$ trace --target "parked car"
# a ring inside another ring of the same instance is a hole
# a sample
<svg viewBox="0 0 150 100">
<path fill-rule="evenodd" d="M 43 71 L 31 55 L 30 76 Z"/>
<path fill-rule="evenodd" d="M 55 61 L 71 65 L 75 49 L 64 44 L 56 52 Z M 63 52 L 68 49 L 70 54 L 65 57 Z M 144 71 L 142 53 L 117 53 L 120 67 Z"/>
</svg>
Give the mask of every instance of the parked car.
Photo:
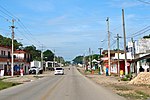
<svg viewBox="0 0 150 100">
<path fill-rule="evenodd" d="M 38 74 L 39 72 L 39 68 L 34 66 L 33 68 L 32 66 L 29 70 L 29 74 Z"/>
<path fill-rule="evenodd" d="M 60 67 L 56 67 L 54 73 L 56 75 L 64 75 L 64 69 Z"/>
<path fill-rule="evenodd" d="M 35 74 L 39 74 L 37 73 L 42 74 L 43 72 L 43 66 L 41 66 L 41 61 L 32 61 L 31 63 L 30 61 L 31 70 L 33 66 L 34 69 L 35 65 L 37 67 L 37 71 L 39 71 Z"/>
</svg>

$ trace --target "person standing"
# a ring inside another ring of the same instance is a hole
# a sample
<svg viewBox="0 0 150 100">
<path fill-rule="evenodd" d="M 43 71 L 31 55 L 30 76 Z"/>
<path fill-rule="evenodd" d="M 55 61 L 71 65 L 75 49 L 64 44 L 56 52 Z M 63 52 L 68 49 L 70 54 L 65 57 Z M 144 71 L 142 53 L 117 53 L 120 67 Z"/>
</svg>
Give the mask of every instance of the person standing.
<svg viewBox="0 0 150 100">
<path fill-rule="evenodd" d="M 144 72 L 144 68 L 141 66 L 140 65 L 139 72 Z"/>
</svg>

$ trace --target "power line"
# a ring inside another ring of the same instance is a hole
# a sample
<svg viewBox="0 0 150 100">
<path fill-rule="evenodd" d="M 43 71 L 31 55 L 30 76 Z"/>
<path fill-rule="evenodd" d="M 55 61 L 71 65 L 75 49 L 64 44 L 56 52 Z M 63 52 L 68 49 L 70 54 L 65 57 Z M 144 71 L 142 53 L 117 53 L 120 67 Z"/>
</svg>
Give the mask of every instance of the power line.
<svg viewBox="0 0 150 100">
<path fill-rule="evenodd" d="M 150 26 L 148 26 L 144 28 L 130 35 L 132 36 L 128 37 L 126 38 L 129 38 L 136 37 L 145 33 L 149 31 L 150 30 Z"/>
<path fill-rule="evenodd" d="M 135 35 L 149 28 L 150 28 L 150 26 L 148 26 L 138 31 L 137 32 L 132 34 L 133 35 Z"/>
<path fill-rule="evenodd" d="M 17 22 L 20 27 L 28 34 L 30 38 L 34 38 L 32 39 L 37 42 L 39 44 L 43 44 L 35 38 L 33 36 L 31 33 L 21 21 L 19 20 L 20 23 Z"/>
<path fill-rule="evenodd" d="M 11 18 L 13 18 L 13 17 L 1 10 L 0 11 L 1 12 Z"/>
<path fill-rule="evenodd" d="M 18 20 L 17 23 L 25 31 L 25 33 L 27 33 L 30 36 L 30 38 L 33 38 L 33 40 L 37 42 L 38 46 L 39 44 L 43 44 L 39 41 L 33 37 L 33 35 L 31 33 L 27 28 L 21 21 L 18 17 L 14 16 L 12 13 L 9 12 L 9 11 L 4 8 L 4 7 L 0 6 L 0 7 L 2 10 L 0 10 L 3 14 L 7 15 L 9 17 Z M 1 15 L 0 16 L 7 20 L 8 22 L 9 20 L 5 17 Z M 27 36 L 24 35 L 25 37 Z M 3 11 L 3 10 L 5 10 Z M 26 39 L 28 39 L 26 38 Z M 5 12 L 4 11 L 5 11 Z M 28 40 L 29 40 L 29 39 Z"/>
<path fill-rule="evenodd" d="M 111 31 L 114 31 L 122 27 L 120 26 L 122 25 L 118 25 L 118 26 L 112 29 Z"/>
<path fill-rule="evenodd" d="M 17 32 L 22 33 L 23 37 L 30 41 L 31 43 L 35 44 L 37 43 L 33 43 L 35 42 L 31 40 L 33 39 L 29 39 L 28 36 L 27 38 L 25 34 L 24 36 L 24 33 L 18 30 L 15 31 L 19 31 Z M 38 43 L 38 45 L 39 45 L 39 44 Z"/>
<path fill-rule="evenodd" d="M 7 21 L 11 22 L 7 19 L 7 18 L 1 15 L 0 16 L 1 17 Z"/>
<path fill-rule="evenodd" d="M 4 11 L 1 10 L 0 11 L 4 12 L 4 14 L 5 14 L 11 18 L 15 19 L 15 20 L 19 20 L 19 18 L 15 16 L 10 12 L 0 5 L 0 8 L 3 9 Z M 4 12 L 4 11 L 6 11 Z M 6 12 L 6 13 L 5 12 Z"/>
<path fill-rule="evenodd" d="M 110 46 L 111 48 L 114 44 L 115 46 L 116 40 L 113 39 L 111 42 L 111 46 Z"/>
<path fill-rule="evenodd" d="M 137 1 L 147 4 L 150 4 L 150 1 L 138 0 Z"/>
<path fill-rule="evenodd" d="M 134 36 L 135 37 L 139 36 L 149 31 L 150 31 L 150 29 L 147 30 Z"/>
</svg>

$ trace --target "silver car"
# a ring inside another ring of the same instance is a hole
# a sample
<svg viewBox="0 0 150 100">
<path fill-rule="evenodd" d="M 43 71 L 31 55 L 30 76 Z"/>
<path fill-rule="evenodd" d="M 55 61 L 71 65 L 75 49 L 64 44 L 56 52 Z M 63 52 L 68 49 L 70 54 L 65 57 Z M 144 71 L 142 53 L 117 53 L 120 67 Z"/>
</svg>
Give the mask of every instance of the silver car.
<svg viewBox="0 0 150 100">
<path fill-rule="evenodd" d="M 64 75 L 64 69 L 60 67 L 56 68 L 55 69 L 54 74 L 57 75 Z"/>
</svg>

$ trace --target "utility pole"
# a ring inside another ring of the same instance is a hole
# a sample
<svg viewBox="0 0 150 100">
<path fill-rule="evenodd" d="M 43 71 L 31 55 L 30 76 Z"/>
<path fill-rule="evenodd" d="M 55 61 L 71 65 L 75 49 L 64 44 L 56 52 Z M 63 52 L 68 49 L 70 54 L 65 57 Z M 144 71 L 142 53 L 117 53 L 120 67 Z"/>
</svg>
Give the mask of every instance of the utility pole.
<svg viewBox="0 0 150 100">
<path fill-rule="evenodd" d="M 133 46 L 133 59 L 135 59 L 135 42 L 132 37 L 131 39 Z M 133 64 L 136 76 L 137 76 L 137 67 L 135 66 L 135 62 L 133 62 Z"/>
<path fill-rule="evenodd" d="M 107 24 L 108 36 L 108 67 L 109 65 L 108 71 L 109 76 L 110 74 L 110 67 L 111 69 L 110 62 L 110 37 L 109 24 L 109 17 L 107 17 L 106 22 L 107 20 Z"/>
<path fill-rule="evenodd" d="M 11 76 L 15 75 L 13 74 L 14 70 L 14 67 L 13 69 L 14 65 L 14 54 L 13 56 L 14 52 L 14 27 L 15 29 L 14 22 L 16 20 L 12 19 L 12 24 L 11 28 L 12 32 L 12 50 L 11 63 Z"/>
<path fill-rule="evenodd" d="M 100 51 L 100 55 L 99 59 L 101 60 L 101 50 L 104 48 L 98 48 Z"/>
<path fill-rule="evenodd" d="M 43 69 L 44 65 L 43 67 L 43 44 L 42 44 L 41 57 L 41 66 Z M 44 71 L 46 70 L 44 67 Z"/>
<path fill-rule="evenodd" d="M 118 60 L 117 58 L 118 66 L 118 77 L 120 77 L 120 69 L 119 56 L 119 38 L 121 38 L 118 33 L 116 39 L 117 37 L 117 48 Z"/>
<path fill-rule="evenodd" d="M 94 52 L 92 50 L 92 58 L 91 62 L 93 59 Z"/>
<path fill-rule="evenodd" d="M 91 48 L 89 48 L 89 64 L 92 69 L 91 58 Z"/>
<path fill-rule="evenodd" d="M 92 54 L 91 65 L 93 69 L 94 63 L 92 62 L 94 59 L 94 51 L 92 49 Z"/>
<path fill-rule="evenodd" d="M 101 69 L 102 71 L 101 62 L 101 50 L 104 48 L 98 48 L 100 51 L 100 55 L 99 60 L 100 58 L 100 62 L 99 65 L 100 63 L 99 72 L 99 76 L 101 74 L 100 71 Z"/>
<path fill-rule="evenodd" d="M 124 14 L 124 9 L 122 9 L 122 16 L 123 28 L 124 40 L 124 48 L 125 60 L 125 75 L 129 74 L 128 73 L 127 62 L 127 57 L 126 44 L 126 36 L 125 27 Z"/>
<path fill-rule="evenodd" d="M 54 53 L 53 64 L 54 69 L 55 67 L 55 51 L 54 49 Z"/>
<path fill-rule="evenodd" d="M 83 54 L 82 65 L 83 63 L 83 69 L 85 66 L 85 54 Z"/>
</svg>

